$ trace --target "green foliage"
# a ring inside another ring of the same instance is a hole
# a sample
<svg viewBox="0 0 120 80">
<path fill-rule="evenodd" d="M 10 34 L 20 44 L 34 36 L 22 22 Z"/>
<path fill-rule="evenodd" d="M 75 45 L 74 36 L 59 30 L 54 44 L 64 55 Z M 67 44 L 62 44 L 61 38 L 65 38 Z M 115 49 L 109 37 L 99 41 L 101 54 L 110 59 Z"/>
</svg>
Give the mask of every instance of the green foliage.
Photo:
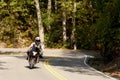
<svg viewBox="0 0 120 80">
<path fill-rule="evenodd" d="M 120 35 L 119 31 L 120 27 L 119 29 L 120 23 L 119 24 L 120 16 L 120 1 L 118 0 L 106 0 L 105 2 L 105 0 L 101 3 L 102 2 L 97 2 L 96 0 L 96 4 L 101 4 L 101 6 L 97 6 L 96 9 L 97 9 L 99 14 L 99 18 L 93 28 L 97 31 L 97 36 L 96 34 L 97 40 L 97 44 L 98 42 L 101 46 L 100 48 L 102 52 L 101 53 L 105 60 L 105 62 L 108 61 L 106 62 L 113 60 L 115 58 L 115 54 L 119 55 L 118 54 L 117 52 L 116 54 L 116 49 L 119 48 L 120 48 L 120 40 L 118 36 L 119 35 Z"/>
<path fill-rule="evenodd" d="M 37 35 L 37 33 L 33 34 L 35 33 L 31 31 L 37 30 L 37 29 L 33 27 L 36 27 L 36 23 L 38 21 L 35 21 L 34 14 L 35 16 L 34 12 L 33 15 L 30 11 L 34 8 L 32 8 L 29 10 L 27 9 L 29 9 L 28 5 L 32 5 L 30 4 L 29 4 L 26 2 L 22 0 L 16 1 L 17 0 L 12 0 L 7 2 L 1 1 L 0 4 L 2 4 L 0 7 L 1 14 L 0 15 L 0 25 L 1 29 L 0 40 L 4 41 L 7 45 L 9 47 L 15 47 L 25 46 L 26 44 L 26 42 L 24 40 L 26 37 L 30 37 L 31 40 L 33 36 Z M 31 42 L 30 40 L 28 43 Z M 24 39 L 22 39 L 23 37 Z M 30 15 L 32 16 L 29 16 Z M 17 43 L 17 46 L 16 45 Z"/>
<path fill-rule="evenodd" d="M 55 16 L 52 12 L 49 19 L 48 18 L 48 14 L 47 13 L 43 13 L 42 16 L 43 21 L 42 19 L 42 21 L 45 27 L 46 27 L 47 29 L 48 25 L 52 25 L 54 22 L 54 16 Z"/>
</svg>

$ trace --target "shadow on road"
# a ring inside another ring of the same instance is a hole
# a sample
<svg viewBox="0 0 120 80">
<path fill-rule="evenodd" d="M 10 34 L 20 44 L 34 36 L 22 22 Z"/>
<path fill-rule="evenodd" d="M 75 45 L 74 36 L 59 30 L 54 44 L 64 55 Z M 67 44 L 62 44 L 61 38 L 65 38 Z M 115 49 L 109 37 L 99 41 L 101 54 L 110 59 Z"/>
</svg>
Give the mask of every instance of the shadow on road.
<svg viewBox="0 0 120 80">
<path fill-rule="evenodd" d="M 93 71 L 94 70 L 89 70 L 89 67 L 85 66 L 84 62 L 84 58 L 75 58 L 61 57 L 54 57 L 49 56 L 45 57 L 45 58 L 41 60 L 43 62 L 48 59 L 51 58 L 53 59 L 48 63 L 52 66 L 58 68 L 62 70 L 67 71 L 72 73 L 76 73 L 90 75 L 97 75 L 91 71 Z"/>
<path fill-rule="evenodd" d="M 35 65 L 32 69 L 28 66 L 26 66 L 24 67 L 32 70 L 35 69 L 39 69 L 41 67 L 36 67 Z"/>
</svg>

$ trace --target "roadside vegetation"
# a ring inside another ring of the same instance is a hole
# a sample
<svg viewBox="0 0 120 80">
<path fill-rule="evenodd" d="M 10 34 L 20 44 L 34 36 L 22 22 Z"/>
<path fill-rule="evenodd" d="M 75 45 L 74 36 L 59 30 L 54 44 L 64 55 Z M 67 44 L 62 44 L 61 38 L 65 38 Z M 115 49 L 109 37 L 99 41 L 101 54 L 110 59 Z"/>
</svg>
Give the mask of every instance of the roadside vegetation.
<svg viewBox="0 0 120 80">
<path fill-rule="evenodd" d="M 116 65 L 117 69 L 120 69 L 120 17 L 120 0 L 1 0 L 0 3 L 0 47 L 3 48 L 21 48 L 28 47 L 35 37 L 41 34 L 43 38 L 42 39 L 45 45 L 45 47 L 50 48 L 61 48 L 76 49 L 97 50 L 101 53 L 99 53 L 102 57 L 102 61 L 101 64 L 111 64 Z M 37 7 L 38 4 L 41 7 Z"/>
<path fill-rule="evenodd" d="M 116 61 L 113 61 L 107 64 L 104 64 L 103 58 L 90 58 L 88 62 L 89 65 L 97 70 L 102 72 L 106 74 L 107 75 L 111 76 L 118 79 L 119 80 L 120 78 L 120 70 L 117 66 L 116 62 L 117 62 L 119 61 L 114 62 Z"/>
</svg>

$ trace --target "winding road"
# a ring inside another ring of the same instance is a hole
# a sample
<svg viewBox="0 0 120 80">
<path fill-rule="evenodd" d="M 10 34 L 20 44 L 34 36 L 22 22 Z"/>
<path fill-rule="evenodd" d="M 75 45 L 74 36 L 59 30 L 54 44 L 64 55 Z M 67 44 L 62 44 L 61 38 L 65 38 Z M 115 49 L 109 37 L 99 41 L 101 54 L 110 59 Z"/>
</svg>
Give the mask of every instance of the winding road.
<svg viewBox="0 0 120 80">
<path fill-rule="evenodd" d="M 20 54 L 4 55 L 0 56 L 0 80 L 118 80 L 105 75 L 102 73 L 92 68 L 86 63 L 87 59 L 86 55 L 90 53 L 91 52 L 80 51 L 64 50 L 54 50 L 46 49 L 44 53 L 44 57 L 42 60 L 41 58 L 39 63 L 35 65 L 35 68 L 31 69 L 29 69 L 27 59 L 26 61 L 26 57 L 25 50 L 22 50 L 24 52 L 18 53 Z M 8 53 L 3 50 L 4 49 L 0 49 L 1 54 L 2 52 L 6 53 Z M 12 48 L 11 51 L 12 53 Z M 9 49 L 8 52 L 10 51 Z M 20 51 L 17 52 L 20 52 L 21 50 Z"/>
</svg>

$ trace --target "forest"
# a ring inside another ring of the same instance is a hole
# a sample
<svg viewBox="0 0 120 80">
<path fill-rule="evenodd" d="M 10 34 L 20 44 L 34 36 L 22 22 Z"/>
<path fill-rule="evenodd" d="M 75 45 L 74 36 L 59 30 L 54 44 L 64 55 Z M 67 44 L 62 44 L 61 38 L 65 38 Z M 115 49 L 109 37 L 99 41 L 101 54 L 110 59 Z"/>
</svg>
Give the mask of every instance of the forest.
<svg viewBox="0 0 120 80">
<path fill-rule="evenodd" d="M 45 45 L 45 47 L 50 48 L 60 48 L 75 49 L 96 50 L 100 51 L 100 54 L 103 58 L 105 63 L 108 63 L 114 60 L 119 59 L 120 55 L 120 0 L 4 0 L 0 0 L 0 30 L 1 28 L 0 35 L 0 47 L 11 48 L 21 48 L 28 47 L 33 40 L 34 42 L 34 38 L 40 34 L 41 34 L 39 30 L 43 28 L 43 41 Z M 35 5 L 36 5 L 35 1 L 39 4 L 40 12 L 40 18 L 41 24 L 42 25 L 38 26 L 37 12 L 38 12 Z M 118 67 L 120 68 L 120 63 L 117 63 Z"/>
</svg>

